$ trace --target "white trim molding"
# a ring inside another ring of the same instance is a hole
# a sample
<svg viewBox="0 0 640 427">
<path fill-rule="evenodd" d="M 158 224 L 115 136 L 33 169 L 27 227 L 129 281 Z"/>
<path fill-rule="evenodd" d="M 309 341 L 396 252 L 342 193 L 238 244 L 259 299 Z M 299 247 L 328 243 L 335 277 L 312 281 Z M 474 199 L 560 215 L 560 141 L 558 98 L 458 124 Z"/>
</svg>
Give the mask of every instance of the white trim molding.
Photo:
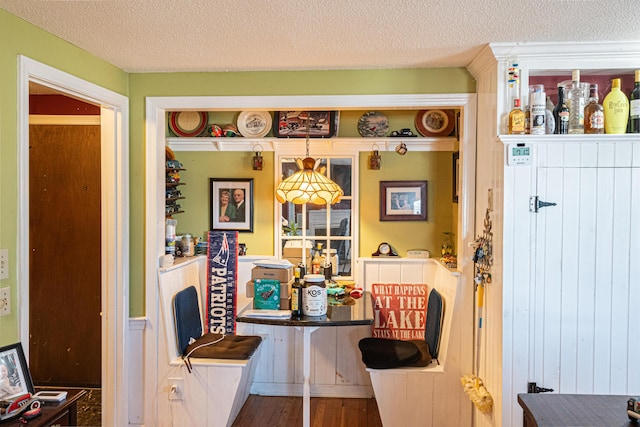
<svg viewBox="0 0 640 427">
<path fill-rule="evenodd" d="M 17 262 L 20 299 L 19 314 L 19 335 L 23 343 L 29 343 L 29 144 L 29 81 L 35 82 L 91 103 L 101 105 L 101 202 L 102 314 L 102 426 L 122 426 L 128 424 L 128 369 L 126 347 L 128 330 L 129 298 L 129 245 L 128 134 L 129 106 L 127 97 L 114 92 L 24 56 L 20 56 L 18 79 L 18 141 L 19 180 Z M 28 344 L 25 349 L 28 356 Z"/>
<path fill-rule="evenodd" d="M 164 169 L 165 147 L 168 143 L 172 148 L 194 151 L 214 151 L 231 150 L 222 142 L 216 142 L 211 138 L 192 139 L 179 148 L 180 142 L 166 137 L 167 111 L 236 111 L 250 110 L 275 111 L 285 109 L 348 110 L 390 109 L 418 110 L 436 107 L 443 108 L 459 108 L 461 112 L 461 123 L 459 143 L 462 187 L 458 213 L 457 246 L 460 250 L 459 257 L 459 270 L 471 280 L 473 272 L 472 255 L 469 245 L 474 239 L 475 174 L 476 104 L 476 94 L 459 94 L 350 95 L 288 96 L 146 97 L 145 191 L 146 195 L 145 252 L 145 305 L 148 324 L 145 335 L 145 425 L 158 425 L 159 403 L 155 397 L 163 379 L 159 377 L 158 356 L 159 346 L 163 337 L 158 336 L 160 320 L 158 286 L 159 259 L 164 253 Z M 325 142 L 333 154 L 355 154 L 365 148 L 352 141 Z M 286 149 L 287 141 L 275 141 L 265 144 L 279 156 Z M 455 141 L 447 141 L 436 149 L 455 150 Z M 253 148 L 253 141 L 245 142 L 239 147 L 233 151 L 245 151 Z M 442 141 L 430 141 L 423 137 L 424 150 L 435 149 L 428 144 L 442 144 Z M 389 141 L 382 144 L 385 150 L 393 149 L 399 140 Z M 366 141 L 366 151 L 371 150 L 371 141 Z M 275 218 L 279 217 L 276 211 Z"/>
</svg>

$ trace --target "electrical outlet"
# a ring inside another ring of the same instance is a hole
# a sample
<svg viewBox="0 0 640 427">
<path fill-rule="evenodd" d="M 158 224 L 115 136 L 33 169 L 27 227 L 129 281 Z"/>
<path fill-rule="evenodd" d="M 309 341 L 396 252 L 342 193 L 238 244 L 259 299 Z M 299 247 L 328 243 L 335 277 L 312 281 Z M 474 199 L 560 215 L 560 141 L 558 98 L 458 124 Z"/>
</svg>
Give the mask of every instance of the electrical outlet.
<svg viewBox="0 0 640 427">
<path fill-rule="evenodd" d="M 11 288 L 8 287 L 0 289 L 0 316 L 10 315 L 10 289 Z"/>
<path fill-rule="evenodd" d="M 169 386 L 169 400 L 184 400 L 184 378 L 168 378 Z"/>
<path fill-rule="evenodd" d="M 0 279 L 8 279 L 9 277 L 8 253 L 8 249 L 0 249 Z"/>
</svg>

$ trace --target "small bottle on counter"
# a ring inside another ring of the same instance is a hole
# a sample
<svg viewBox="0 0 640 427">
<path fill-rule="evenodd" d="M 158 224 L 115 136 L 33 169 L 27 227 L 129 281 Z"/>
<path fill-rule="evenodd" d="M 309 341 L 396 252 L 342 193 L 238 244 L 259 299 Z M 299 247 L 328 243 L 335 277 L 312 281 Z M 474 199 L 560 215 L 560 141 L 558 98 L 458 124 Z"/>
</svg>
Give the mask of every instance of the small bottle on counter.
<svg viewBox="0 0 640 427">
<path fill-rule="evenodd" d="M 182 236 L 182 255 L 185 256 L 189 257 L 190 256 L 194 256 L 195 252 L 195 248 L 193 243 L 193 239 L 191 234 L 186 234 Z"/>
<path fill-rule="evenodd" d="M 315 252 L 314 256 L 312 260 L 312 266 L 311 273 L 314 274 L 320 274 L 321 266 L 321 255 L 320 257 L 321 249 L 321 244 L 318 244 L 318 246 Z"/>
<path fill-rule="evenodd" d="M 299 266 L 294 269 L 294 282 L 292 286 L 291 293 L 291 309 L 293 318 L 299 318 L 302 314 L 302 291 L 301 274 L 301 270 Z"/>
</svg>

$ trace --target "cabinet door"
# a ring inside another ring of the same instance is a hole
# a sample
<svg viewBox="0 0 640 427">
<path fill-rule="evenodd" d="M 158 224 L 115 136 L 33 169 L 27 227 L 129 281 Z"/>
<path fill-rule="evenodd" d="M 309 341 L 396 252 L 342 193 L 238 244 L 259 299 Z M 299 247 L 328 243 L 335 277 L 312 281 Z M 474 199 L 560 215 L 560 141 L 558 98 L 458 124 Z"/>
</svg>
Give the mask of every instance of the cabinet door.
<svg viewBox="0 0 640 427">
<path fill-rule="evenodd" d="M 629 357 L 640 350 L 637 338 L 637 318 L 635 304 L 640 295 L 637 279 L 640 275 L 640 220 L 640 170 L 612 147 L 576 148 L 575 156 L 567 154 L 573 149 L 562 147 L 556 157 L 550 147 L 546 159 L 556 158 L 537 168 L 537 194 L 541 200 L 558 204 L 534 213 L 533 266 L 530 294 L 530 335 L 529 380 L 562 393 L 628 394 L 632 386 L 627 379 L 640 377 L 640 368 Z M 614 151 L 609 163 L 603 154 L 608 148 Z"/>
</svg>

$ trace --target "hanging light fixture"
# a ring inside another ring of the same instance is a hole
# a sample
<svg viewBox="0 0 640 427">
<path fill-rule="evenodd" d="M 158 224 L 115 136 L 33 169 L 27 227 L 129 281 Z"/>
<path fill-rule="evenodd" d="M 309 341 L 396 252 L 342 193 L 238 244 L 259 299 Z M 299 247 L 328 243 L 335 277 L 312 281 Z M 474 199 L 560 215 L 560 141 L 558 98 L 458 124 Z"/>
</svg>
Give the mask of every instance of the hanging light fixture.
<svg viewBox="0 0 640 427">
<path fill-rule="evenodd" d="M 341 200 L 344 194 L 340 186 L 328 178 L 324 175 L 325 167 L 319 167 L 321 160 L 319 159 L 315 160 L 309 156 L 310 139 L 309 135 L 310 129 L 310 114 L 307 112 L 306 159 L 296 159 L 296 163 L 300 169 L 292 175 L 283 180 L 278 186 L 276 190 L 276 199 L 281 203 L 290 202 L 294 204 L 303 204 L 310 203 L 318 205 L 333 204 Z"/>
</svg>

